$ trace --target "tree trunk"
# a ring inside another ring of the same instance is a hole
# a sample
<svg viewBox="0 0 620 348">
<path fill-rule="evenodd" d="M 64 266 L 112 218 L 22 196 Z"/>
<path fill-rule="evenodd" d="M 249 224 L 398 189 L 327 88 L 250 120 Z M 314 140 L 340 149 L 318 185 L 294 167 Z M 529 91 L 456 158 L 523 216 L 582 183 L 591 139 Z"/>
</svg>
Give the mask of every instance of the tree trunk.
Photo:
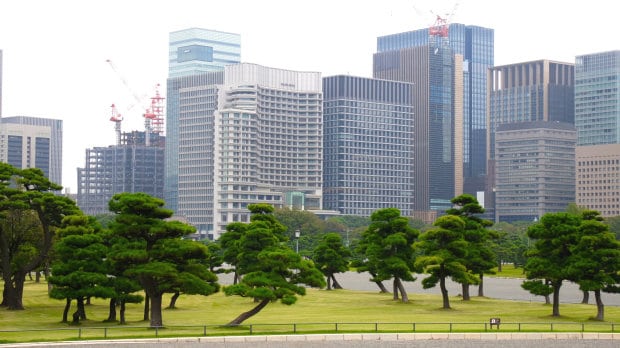
<svg viewBox="0 0 620 348">
<path fill-rule="evenodd" d="M 175 309 L 176 302 L 180 295 L 180 292 L 176 290 L 171 298 L 170 303 L 168 307 L 170 309 Z"/>
<path fill-rule="evenodd" d="M 393 281 L 393 300 L 399 300 L 399 290 L 397 286 L 396 279 L 397 279 L 396 277 Z"/>
<path fill-rule="evenodd" d="M 125 313 L 126 307 L 126 303 L 123 299 L 121 302 L 120 300 L 120 320 L 119 324 L 121 325 L 125 325 L 126 323 Z"/>
<path fill-rule="evenodd" d="M 594 291 L 596 304 L 597 306 L 597 311 L 596 320 L 603 321 L 604 321 L 604 305 L 602 301 L 601 295 L 601 291 L 602 290 L 598 289 Z"/>
<path fill-rule="evenodd" d="M 326 279 L 327 290 L 332 290 L 332 286 L 331 286 L 332 284 L 330 275 L 328 275 L 327 274 Z"/>
<path fill-rule="evenodd" d="M 150 315 L 150 298 L 148 294 L 145 294 L 144 309 L 144 313 L 143 320 L 145 321 L 149 321 Z"/>
<path fill-rule="evenodd" d="M 559 305 L 559 298 L 560 288 L 562 284 L 562 280 L 558 281 L 552 282 L 553 290 L 553 309 L 552 316 L 554 317 L 558 317 L 560 316 Z"/>
<path fill-rule="evenodd" d="M 67 298 L 63 313 L 62 320 L 63 323 L 66 323 L 68 320 L 68 313 L 70 309 L 71 303 L 72 300 L 69 298 Z"/>
<path fill-rule="evenodd" d="M 378 287 L 379 287 L 380 291 L 380 293 L 389 293 L 389 292 L 382 282 L 379 281 L 375 282 Z"/>
<path fill-rule="evenodd" d="M 23 289 L 25 280 L 26 272 L 15 272 L 12 278 L 10 274 L 4 279 L 5 283 L 3 294 L 3 300 L 2 305 L 7 307 L 7 309 L 12 310 L 23 310 L 24 308 L 22 300 L 23 298 Z"/>
<path fill-rule="evenodd" d="M 234 285 L 238 284 L 239 280 L 239 278 L 237 270 L 235 268 L 233 280 L 233 285 Z"/>
<path fill-rule="evenodd" d="M 241 314 L 236 318 L 227 324 L 226 326 L 236 326 L 240 324 L 244 321 L 258 313 L 271 301 L 268 299 L 263 299 L 259 304 L 249 311 L 245 312 Z"/>
<path fill-rule="evenodd" d="M 498 265 L 498 272 L 502 272 L 502 260 L 499 260 Z"/>
<path fill-rule="evenodd" d="M 85 320 L 87 320 L 85 310 L 84 304 L 85 302 L 83 297 L 78 297 L 77 299 L 76 297 L 77 305 L 77 312 L 80 316 L 80 319 Z"/>
<path fill-rule="evenodd" d="M 544 295 L 545 300 L 545 304 L 551 304 L 551 301 L 549 295 L 547 294 L 548 295 Z M 550 285 L 550 281 L 546 279 L 545 280 L 545 284 Z"/>
<path fill-rule="evenodd" d="M 336 289 L 342 289 L 342 287 L 338 282 L 335 277 L 333 273 L 331 276 L 333 284 L 333 288 Z"/>
<path fill-rule="evenodd" d="M 589 302 L 589 291 L 583 291 L 583 295 L 582 299 L 581 304 L 588 304 Z"/>
<path fill-rule="evenodd" d="M 468 301 L 470 300 L 470 296 L 469 291 L 470 286 L 468 282 L 464 282 L 460 285 L 462 285 L 462 300 L 464 301 Z"/>
<path fill-rule="evenodd" d="M 116 307 L 117 302 L 115 298 L 111 298 L 109 302 L 109 313 L 108 318 L 104 321 L 107 322 L 114 322 L 117 320 L 117 316 Z"/>
<path fill-rule="evenodd" d="M 396 287 L 395 291 L 399 291 L 401 295 L 402 302 L 406 303 L 409 302 L 407 293 L 401 280 L 399 279 L 401 278 L 395 278 L 394 282 L 395 282 Z"/>
<path fill-rule="evenodd" d="M 483 274 L 481 274 L 483 273 L 479 274 L 480 282 L 478 286 L 478 296 L 480 297 L 484 297 L 484 289 Z"/>
<path fill-rule="evenodd" d="M 448 295 L 448 291 L 446 287 L 445 278 L 443 275 L 441 278 L 440 276 L 440 288 L 442 296 L 443 302 L 443 308 L 446 309 L 450 309 L 449 299 Z"/>
<path fill-rule="evenodd" d="M 162 306 L 162 293 L 157 293 L 155 294 L 151 294 L 150 299 L 151 304 L 150 305 L 150 327 L 163 327 Z"/>
</svg>

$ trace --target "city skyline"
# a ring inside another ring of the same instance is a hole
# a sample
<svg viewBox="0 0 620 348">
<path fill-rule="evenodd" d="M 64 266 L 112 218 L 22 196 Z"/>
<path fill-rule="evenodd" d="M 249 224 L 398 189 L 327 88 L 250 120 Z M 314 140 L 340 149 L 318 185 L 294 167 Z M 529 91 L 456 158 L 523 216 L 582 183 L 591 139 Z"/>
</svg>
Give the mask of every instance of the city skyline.
<svg viewBox="0 0 620 348">
<path fill-rule="evenodd" d="M 443 14 L 454 10 L 451 22 L 486 27 L 495 30 L 495 66 L 542 59 L 573 63 L 576 56 L 619 49 L 620 43 L 609 38 L 614 31 L 610 1 L 593 0 L 588 7 L 529 1 L 522 1 L 512 7 L 502 2 L 484 1 L 407 1 L 386 1 L 381 9 L 369 4 L 350 1 L 332 2 L 320 1 L 294 5 L 285 1 L 207 3 L 196 1 L 176 1 L 173 6 L 154 5 L 145 1 L 126 2 L 114 1 L 86 3 L 66 0 L 53 2 L 39 2 L 0 4 L 0 48 L 3 52 L 2 116 L 27 116 L 62 119 L 65 130 L 62 185 L 76 193 L 76 168 L 83 166 L 85 148 L 114 145 L 114 126 L 109 120 L 111 103 L 116 103 L 126 115 L 122 131 L 142 130 L 144 121 L 132 95 L 151 95 L 156 84 L 165 85 L 168 67 L 168 33 L 192 26 L 240 34 L 242 44 L 241 61 L 282 69 L 320 72 L 324 77 L 342 74 L 364 77 L 372 76 L 372 54 L 376 52 L 377 37 L 427 27 L 433 23 L 433 12 Z M 119 74 L 109 67 L 105 59 L 111 59 L 118 68 Z"/>
</svg>

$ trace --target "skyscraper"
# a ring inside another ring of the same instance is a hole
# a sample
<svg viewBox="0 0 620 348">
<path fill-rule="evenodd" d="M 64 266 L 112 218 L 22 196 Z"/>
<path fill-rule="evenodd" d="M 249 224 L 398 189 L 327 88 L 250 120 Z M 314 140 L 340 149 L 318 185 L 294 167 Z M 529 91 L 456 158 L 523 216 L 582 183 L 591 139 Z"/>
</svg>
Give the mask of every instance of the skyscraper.
<svg viewBox="0 0 620 348">
<path fill-rule="evenodd" d="M 240 35 L 231 33 L 199 28 L 190 28 L 182 30 L 176 31 L 169 33 L 169 78 L 193 75 L 210 71 L 221 71 L 225 65 L 240 63 L 240 57 L 241 51 Z"/>
<path fill-rule="evenodd" d="M 77 169 L 78 186 L 77 197 L 77 204 L 84 213 L 90 215 L 109 213 L 108 203 L 114 194 L 126 192 L 134 193 L 142 192 L 158 198 L 163 198 L 164 146 L 165 138 L 157 134 L 149 134 L 149 145 L 145 131 L 122 132 L 121 144 L 105 147 L 97 147 L 90 149 L 86 149 L 85 166 Z"/>
<path fill-rule="evenodd" d="M 399 209 L 404 216 L 412 216 L 413 212 L 414 181 L 413 170 L 414 157 L 413 83 L 410 83 L 341 75 L 323 78 L 324 103 L 323 130 L 324 137 L 323 196 L 325 209 L 336 210 L 345 215 L 370 216 L 377 209 L 392 207 Z"/>
<path fill-rule="evenodd" d="M 578 145 L 620 144 L 620 50 L 612 51 L 577 56 L 575 63 L 575 125 L 578 131 Z"/>
<path fill-rule="evenodd" d="M 178 205 L 177 214 L 186 217 L 187 221 L 197 227 L 199 233 L 216 240 L 229 222 L 249 220 L 248 203 L 267 202 L 277 206 L 287 206 L 302 209 L 320 209 L 322 192 L 322 89 L 320 73 L 284 70 L 243 63 L 225 67 L 223 84 L 204 85 L 179 90 L 178 147 Z"/>
<path fill-rule="evenodd" d="M 508 222 L 519 221 L 534 221 L 546 213 L 566 211 L 568 204 L 575 202 L 575 154 L 577 135 L 574 125 L 558 122 L 533 121 L 529 122 L 500 124 L 496 130 L 495 155 L 496 187 L 495 220 Z"/>
<path fill-rule="evenodd" d="M 54 119 L 20 116 L 0 118 L 1 131 L 0 136 L 0 161 L 8 163 L 18 168 L 40 168 L 49 180 L 62 186 L 62 151 L 63 121 Z"/>
<path fill-rule="evenodd" d="M 226 65 L 240 63 L 240 36 L 236 34 L 197 28 L 191 28 L 169 33 L 169 73 L 167 85 L 166 146 L 165 153 L 166 163 L 165 167 L 164 196 L 167 207 L 175 211 L 178 209 L 179 141 L 179 119 L 181 112 L 179 105 L 181 97 L 179 92 L 196 87 L 196 92 L 185 92 L 184 98 L 192 98 L 190 94 L 201 94 L 210 100 L 207 104 L 202 103 L 203 107 L 208 104 L 208 109 L 214 111 L 216 99 L 213 88 L 205 90 L 199 87 L 204 86 L 209 86 L 223 83 L 223 70 Z M 209 114 L 209 110 L 198 110 L 189 108 L 188 112 L 200 112 L 204 114 Z M 204 149 L 203 145 L 193 145 Z M 198 97 L 194 96 L 196 102 Z"/>
<path fill-rule="evenodd" d="M 603 216 L 608 217 L 620 215 L 620 50 L 576 56 L 575 63 L 575 124 L 578 133 L 577 160 L 576 203 L 581 206 L 600 211 Z"/>
<path fill-rule="evenodd" d="M 544 60 L 539 60 L 494 67 L 489 70 L 488 87 L 488 99 L 489 103 L 488 114 L 488 155 L 489 161 L 487 187 L 485 199 L 488 208 L 493 208 L 495 203 L 493 194 L 497 181 L 495 169 L 500 167 L 495 165 L 496 154 L 495 150 L 496 142 L 496 131 L 501 124 L 516 124 L 536 121 L 565 123 L 574 125 L 574 84 L 575 72 L 573 64 Z"/>
<path fill-rule="evenodd" d="M 414 215 L 431 222 L 436 214 L 451 207 L 451 199 L 463 192 L 463 118 L 462 101 L 463 92 L 462 55 L 454 54 L 449 46 L 438 43 L 425 46 L 411 47 L 397 50 L 375 53 L 373 61 L 373 74 L 374 78 L 415 83 L 411 90 L 414 103 L 414 198 Z"/>
<path fill-rule="evenodd" d="M 486 172 L 486 150 L 487 140 L 486 127 L 487 69 L 494 65 L 494 29 L 454 23 L 449 25 L 448 36 L 445 42 L 451 48 L 453 53 L 461 55 L 463 60 L 462 72 L 463 88 L 462 95 L 458 98 L 462 100 L 463 120 L 463 160 L 464 192 L 473 194 L 484 189 L 484 183 Z M 429 36 L 429 28 L 383 36 L 377 39 L 377 52 L 386 52 L 405 48 L 432 44 L 434 37 Z"/>
</svg>

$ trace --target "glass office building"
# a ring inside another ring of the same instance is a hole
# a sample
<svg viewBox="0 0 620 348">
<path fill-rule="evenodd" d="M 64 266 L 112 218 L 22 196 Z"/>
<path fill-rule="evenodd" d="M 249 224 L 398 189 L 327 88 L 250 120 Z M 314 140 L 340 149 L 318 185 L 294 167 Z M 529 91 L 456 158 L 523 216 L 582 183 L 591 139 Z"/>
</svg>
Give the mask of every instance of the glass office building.
<svg viewBox="0 0 620 348">
<path fill-rule="evenodd" d="M 487 69 L 494 65 L 494 29 L 455 23 L 450 25 L 447 39 L 445 43 L 452 49 L 453 53 L 463 56 L 463 94 L 462 98 L 463 120 L 463 174 L 465 179 L 464 186 L 465 192 L 472 194 L 484 188 L 484 177 L 486 173 L 486 125 Z M 377 52 L 383 52 L 397 50 L 409 47 L 420 46 L 431 44 L 434 37 L 430 37 L 428 28 L 388 35 L 377 38 Z"/>
<path fill-rule="evenodd" d="M 345 215 L 369 216 L 377 209 L 393 207 L 399 209 L 404 216 L 412 216 L 414 191 L 413 182 L 414 127 L 413 112 L 413 84 L 410 83 L 340 75 L 323 78 L 324 105 L 323 128 L 324 137 L 323 144 L 323 180 L 324 184 L 323 191 L 324 208 L 337 211 Z"/>
<path fill-rule="evenodd" d="M 591 145 L 614 144 L 620 143 L 620 50 L 577 56 L 575 63 L 575 125 L 578 131 L 578 145 Z"/>
<path fill-rule="evenodd" d="M 176 212 L 178 207 L 179 144 L 179 120 L 181 116 L 180 101 L 180 89 L 196 89 L 202 91 L 194 93 L 208 94 L 201 97 L 191 97 L 197 104 L 192 106 L 195 110 L 184 110 L 185 114 L 198 114 L 208 117 L 215 109 L 215 99 L 211 85 L 223 83 L 223 70 L 226 65 L 240 63 L 240 36 L 236 34 L 198 28 L 191 28 L 169 33 L 169 75 L 167 80 L 166 131 L 164 198 L 166 202 L 166 206 Z"/>
<path fill-rule="evenodd" d="M 49 180 L 62 186 L 62 154 L 63 120 L 24 116 L 0 117 L 0 125 L 2 129 L 2 134 L 0 140 L 0 161 L 8 163 L 18 168 L 40 168 Z"/>
</svg>

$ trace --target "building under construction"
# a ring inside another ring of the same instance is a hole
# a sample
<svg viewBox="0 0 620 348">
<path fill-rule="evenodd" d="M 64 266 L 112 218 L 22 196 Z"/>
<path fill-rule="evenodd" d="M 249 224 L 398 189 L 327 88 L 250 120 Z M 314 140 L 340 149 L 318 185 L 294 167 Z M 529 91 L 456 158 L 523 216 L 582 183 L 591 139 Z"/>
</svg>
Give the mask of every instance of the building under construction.
<svg viewBox="0 0 620 348">
<path fill-rule="evenodd" d="M 85 214 L 92 215 L 108 213 L 108 202 L 114 194 L 126 192 L 134 193 L 141 192 L 163 199 L 164 175 L 164 158 L 165 138 L 157 133 L 149 133 L 142 131 L 134 131 L 130 132 L 122 132 L 120 144 L 106 147 L 96 147 L 86 150 L 85 168 L 78 168 L 78 181 L 77 204 Z"/>
</svg>

